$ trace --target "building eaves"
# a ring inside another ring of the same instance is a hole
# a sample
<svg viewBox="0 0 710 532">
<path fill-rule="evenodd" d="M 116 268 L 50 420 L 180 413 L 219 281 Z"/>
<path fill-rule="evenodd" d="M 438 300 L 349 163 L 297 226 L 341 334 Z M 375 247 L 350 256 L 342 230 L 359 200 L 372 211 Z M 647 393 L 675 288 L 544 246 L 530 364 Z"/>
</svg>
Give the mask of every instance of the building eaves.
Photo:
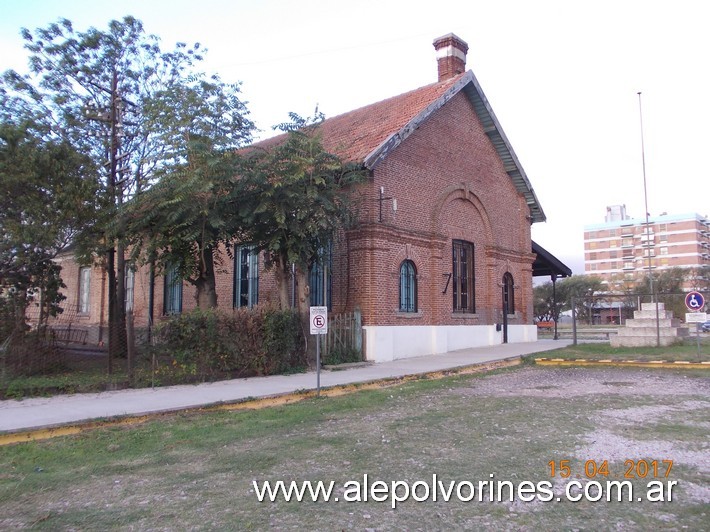
<svg viewBox="0 0 710 532">
<path fill-rule="evenodd" d="M 532 251 L 536 256 L 533 266 L 533 277 L 545 276 L 568 277 L 572 276 L 572 270 L 555 256 L 534 241 L 532 241 Z"/>
</svg>

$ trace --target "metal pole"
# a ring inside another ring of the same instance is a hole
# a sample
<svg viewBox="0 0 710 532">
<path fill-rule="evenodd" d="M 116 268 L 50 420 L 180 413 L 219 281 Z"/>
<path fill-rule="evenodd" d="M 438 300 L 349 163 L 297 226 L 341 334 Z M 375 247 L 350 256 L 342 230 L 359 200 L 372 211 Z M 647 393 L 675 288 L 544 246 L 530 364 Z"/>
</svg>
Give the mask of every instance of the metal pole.
<svg viewBox="0 0 710 532">
<path fill-rule="evenodd" d="M 320 375 L 321 371 L 320 352 L 320 339 L 321 335 L 319 333 L 316 337 L 316 355 L 317 377 L 317 397 L 321 396 L 320 395 Z"/>
<path fill-rule="evenodd" d="M 655 302 L 656 321 L 657 347 L 660 347 L 660 332 L 659 309 L 658 299 L 655 293 L 653 279 L 650 240 L 650 231 L 649 214 L 647 192 L 646 167 L 645 160 L 645 151 L 643 129 L 643 120 L 641 98 L 642 92 L 638 92 L 640 125 L 642 160 L 642 165 L 644 190 L 646 233 L 646 251 L 648 262 L 648 269 L 649 287 L 651 292 L 652 302 Z"/>
<path fill-rule="evenodd" d="M 650 232 L 647 191 L 646 167 L 645 160 L 645 150 L 643 128 L 643 122 L 641 98 L 641 92 L 638 92 L 639 108 L 641 145 L 642 167 L 644 188 L 645 214 L 647 245 L 650 243 Z M 649 281 L 650 290 L 654 298 L 654 291 L 650 248 L 647 252 Z"/>
<path fill-rule="evenodd" d="M 129 387 L 133 387 L 134 383 L 134 367 L 135 345 L 134 322 L 133 311 L 129 309 L 126 316 L 127 326 L 127 372 Z"/>
<path fill-rule="evenodd" d="M 573 321 L 572 323 L 573 327 L 573 345 L 577 345 L 577 317 L 575 299 L 574 297 L 571 297 L 570 304 L 571 302 Z"/>
<path fill-rule="evenodd" d="M 552 278 L 553 298 L 553 307 L 552 312 L 554 323 L 554 335 L 553 340 L 559 340 L 558 327 L 558 321 L 559 317 L 557 301 L 556 296 L 556 284 L 557 274 L 554 274 L 550 277 Z"/>
</svg>

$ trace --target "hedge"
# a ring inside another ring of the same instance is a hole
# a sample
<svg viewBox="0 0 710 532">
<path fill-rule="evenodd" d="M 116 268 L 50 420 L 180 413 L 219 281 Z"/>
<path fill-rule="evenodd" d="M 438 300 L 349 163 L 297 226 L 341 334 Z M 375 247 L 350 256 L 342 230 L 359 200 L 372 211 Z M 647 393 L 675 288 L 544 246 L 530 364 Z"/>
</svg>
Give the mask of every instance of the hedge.
<svg viewBox="0 0 710 532">
<path fill-rule="evenodd" d="M 266 307 L 257 307 L 252 309 L 241 308 L 229 311 L 199 309 L 170 317 L 156 327 L 152 345 L 142 352 L 156 361 L 152 378 L 158 378 L 162 383 L 217 380 L 229 377 L 241 377 L 278 374 L 303 370 L 307 366 L 302 329 L 296 312 L 289 310 L 284 311 Z"/>
</svg>

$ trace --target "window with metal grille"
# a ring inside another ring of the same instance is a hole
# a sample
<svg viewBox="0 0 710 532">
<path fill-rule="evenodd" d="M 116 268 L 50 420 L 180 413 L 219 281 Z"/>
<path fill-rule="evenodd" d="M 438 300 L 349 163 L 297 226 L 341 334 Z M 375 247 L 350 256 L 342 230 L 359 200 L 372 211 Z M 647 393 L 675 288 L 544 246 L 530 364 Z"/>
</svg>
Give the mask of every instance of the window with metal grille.
<svg viewBox="0 0 710 532">
<path fill-rule="evenodd" d="M 470 313 L 475 313 L 475 284 L 474 261 L 474 244 L 461 240 L 453 240 L 452 247 L 452 256 L 453 312 Z"/>
<path fill-rule="evenodd" d="M 258 254 L 252 246 L 241 246 L 236 249 L 234 260 L 235 260 L 234 299 L 233 307 L 246 307 L 251 308 L 258 303 L 259 274 L 258 269 Z"/>
<path fill-rule="evenodd" d="M 133 310 L 134 295 L 135 277 L 135 271 L 130 263 L 126 263 L 125 267 L 124 276 L 125 298 L 125 311 L 128 312 Z"/>
<path fill-rule="evenodd" d="M 311 265 L 309 272 L 310 306 L 327 306 L 329 310 L 332 309 L 332 245 L 329 244 L 319 250 L 316 260 Z"/>
<path fill-rule="evenodd" d="M 164 302 L 163 313 L 167 315 L 181 313 L 182 309 L 182 291 L 183 285 L 178 266 L 176 265 L 168 266 L 165 272 L 164 283 Z"/>
<path fill-rule="evenodd" d="M 515 314 L 514 287 L 514 283 L 512 275 L 508 272 L 506 272 L 503 277 L 503 284 L 502 288 L 503 292 L 503 302 L 504 308 L 507 312 L 507 314 Z"/>
<path fill-rule="evenodd" d="M 80 269 L 79 281 L 78 308 L 78 313 L 88 313 L 90 309 L 90 291 L 91 269 L 90 267 L 85 267 Z"/>
<path fill-rule="evenodd" d="M 399 309 L 402 312 L 417 312 L 417 288 L 416 269 L 414 263 L 410 260 L 406 260 L 401 263 L 400 272 Z"/>
</svg>

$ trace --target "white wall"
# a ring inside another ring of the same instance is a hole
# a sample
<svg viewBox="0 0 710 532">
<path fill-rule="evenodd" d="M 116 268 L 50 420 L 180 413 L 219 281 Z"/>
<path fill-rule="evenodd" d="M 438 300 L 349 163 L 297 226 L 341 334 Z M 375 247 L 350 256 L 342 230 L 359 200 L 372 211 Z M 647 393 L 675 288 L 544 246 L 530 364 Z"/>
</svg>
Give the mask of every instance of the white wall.
<svg viewBox="0 0 710 532">
<path fill-rule="evenodd" d="M 503 340 L 503 333 L 496 330 L 495 325 L 475 326 L 454 326 L 363 326 L 364 336 L 365 359 L 376 362 L 384 362 L 398 359 L 437 354 L 474 347 L 481 347 L 501 344 Z M 537 342 L 537 329 L 535 325 L 508 325 L 508 343 Z"/>
</svg>

